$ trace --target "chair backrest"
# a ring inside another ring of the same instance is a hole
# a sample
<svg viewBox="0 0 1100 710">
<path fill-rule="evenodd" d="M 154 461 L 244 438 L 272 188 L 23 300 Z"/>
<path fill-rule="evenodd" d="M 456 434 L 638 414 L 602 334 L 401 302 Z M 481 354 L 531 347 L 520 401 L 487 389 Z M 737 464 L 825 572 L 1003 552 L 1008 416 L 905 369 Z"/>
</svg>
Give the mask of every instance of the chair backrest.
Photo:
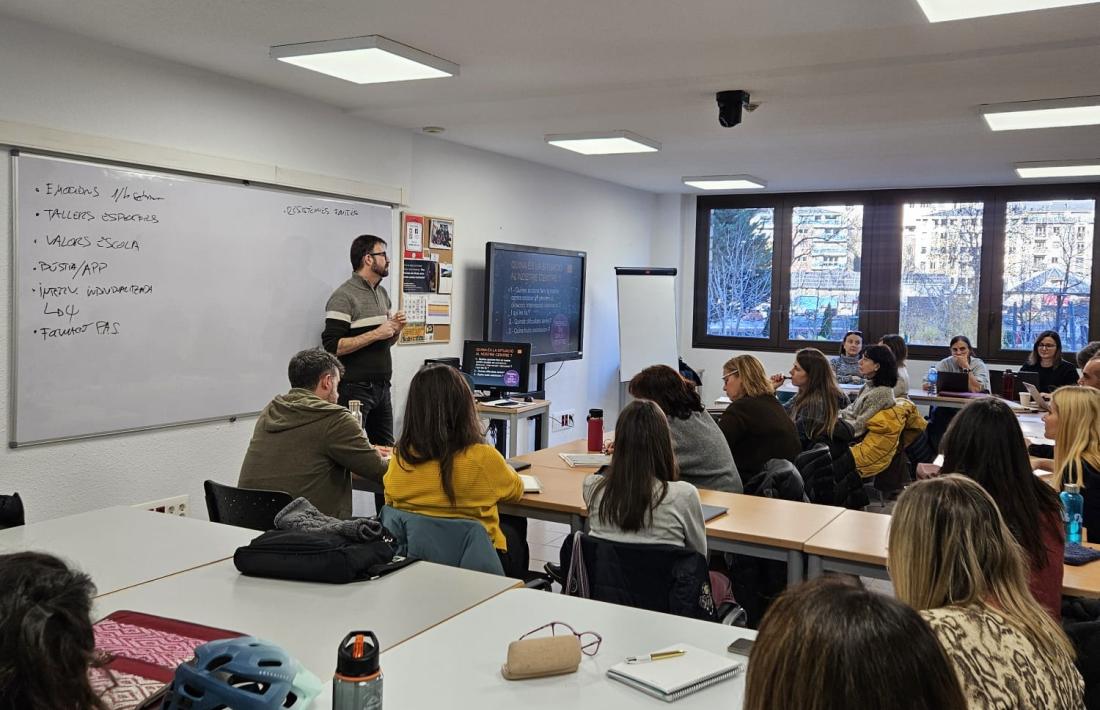
<svg viewBox="0 0 1100 710">
<path fill-rule="evenodd" d="M 661 544 L 635 544 L 609 541 L 578 532 L 583 567 L 586 574 L 588 597 L 595 600 L 694 618 L 716 620 L 715 609 L 710 587 L 707 559 L 701 554 L 686 548 Z M 570 545 L 566 545 L 563 563 L 567 569 L 572 562 Z"/>
<path fill-rule="evenodd" d="M 25 524 L 25 513 L 23 504 L 21 498 L 17 492 L 10 495 L 0 495 L 0 529 L 21 526 Z"/>
<path fill-rule="evenodd" d="M 274 529 L 275 515 L 292 502 L 293 498 L 287 492 L 277 491 L 239 488 L 218 483 L 207 479 L 204 483 L 205 498 L 210 521 L 234 526 L 266 531 Z"/>
<path fill-rule="evenodd" d="M 390 506 L 383 506 L 379 513 L 379 519 L 398 541 L 396 554 L 449 566 L 500 575 L 504 575 L 503 567 L 485 528 L 480 522 L 466 519 L 444 518 L 424 515 L 396 509 Z"/>
</svg>

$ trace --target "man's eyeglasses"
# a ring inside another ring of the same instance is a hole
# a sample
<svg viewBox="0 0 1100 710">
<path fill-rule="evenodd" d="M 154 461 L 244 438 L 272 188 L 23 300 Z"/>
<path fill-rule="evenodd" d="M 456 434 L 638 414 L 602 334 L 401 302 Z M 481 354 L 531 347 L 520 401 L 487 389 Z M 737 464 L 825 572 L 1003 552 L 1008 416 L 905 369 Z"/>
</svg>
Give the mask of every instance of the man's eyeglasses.
<svg viewBox="0 0 1100 710">
<path fill-rule="evenodd" d="M 545 629 L 550 628 L 552 636 L 556 636 L 560 630 L 564 636 L 567 632 L 577 637 L 580 644 L 581 652 L 586 655 L 593 656 L 597 653 L 602 642 L 602 636 L 592 631 L 577 632 L 568 624 L 556 621 L 545 624 L 522 635 L 519 640 L 521 640 Z"/>
<path fill-rule="evenodd" d="M 370 252 L 366 255 L 371 256 L 376 256 L 374 257 L 380 256 L 387 259 L 388 261 L 388 255 L 386 251 L 381 251 L 383 252 Z"/>
</svg>

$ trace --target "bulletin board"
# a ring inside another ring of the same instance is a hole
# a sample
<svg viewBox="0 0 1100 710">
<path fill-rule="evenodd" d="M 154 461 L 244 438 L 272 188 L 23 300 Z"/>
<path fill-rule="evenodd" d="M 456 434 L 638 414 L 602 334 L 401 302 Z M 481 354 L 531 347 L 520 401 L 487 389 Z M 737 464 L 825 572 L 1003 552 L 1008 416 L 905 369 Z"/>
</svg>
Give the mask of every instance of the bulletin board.
<svg viewBox="0 0 1100 710">
<path fill-rule="evenodd" d="M 400 309 L 405 312 L 407 322 L 400 336 L 400 344 L 445 343 L 450 341 L 452 310 L 454 236 L 454 220 L 450 218 L 415 214 L 403 212 L 401 223 Z"/>
</svg>

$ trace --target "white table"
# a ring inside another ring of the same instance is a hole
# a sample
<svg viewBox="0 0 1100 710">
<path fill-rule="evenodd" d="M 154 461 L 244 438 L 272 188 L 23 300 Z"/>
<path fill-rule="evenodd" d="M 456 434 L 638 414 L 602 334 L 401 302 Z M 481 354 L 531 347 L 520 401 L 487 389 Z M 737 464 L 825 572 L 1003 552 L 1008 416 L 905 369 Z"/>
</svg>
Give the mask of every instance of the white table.
<svg viewBox="0 0 1100 710">
<path fill-rule="evenodd" d="M 505 457 L 518 455 L 518 432 L 520 419 L 536 418 L 538 422 L 535 445 L 536 449 L 546 446 L 549 440 L 549 411 L 551 403 L 549 400 L 534 400 L 530 402 L 517 402 L 515 406 L 495 406 L 480 402 L 476 406 L 480 417 L 488 419 L 492 422 L 502 422 L 507 430 L 507 446 L 504 441 L 503 432 L 498 430 L 496 447 Z"/>
<path fill-rule="evenodd" d="M 625 708 L 665 708 L 668 704 L 606 677 L 606 670 L 624 658 L 681 642 L 724 655 L 728 645 L 737 638 L 755 638 L 755 631 L 522 588 L 502 594 L 382 654 L 385 706 L 399 708 L 443 708 L 481 710 L 562 710 L 605 710 Z M 550 621 L 568 622 L 577 631 L 595 631 L 604 638 L 596 657 L 584 656 L 577 674 L 522 681 L 505 681 L 499 670 L 506 657 L 508 643 Z M 744 674 L 677 701 L 675 707 L 680 710 L 722 707 L 733 710 L 741 707 L 744 684 Z"/>
<path fill-rule="evenodd" d="M 260 533 L 253 530 L 119 506 L 29 524 L 0 531 L 0 553 L 32 550 L 50 553 L 89 574 L 101 595 L 229 558 L 239 546 L 246 545 Z"/>
<path fill-rule="evenodd" d="M 383 648 L 393 646 L 516 585 L 518 580 L 423 562 L 418 562 L 378 580 L 342 585 L 298 582 L 241 576 L 230 560 L 97 598 L 93 615 L 97 619 L 119 610 L 133 610 L 231 630 L 259 637 L 281 646 L 321 678 L 330 679 L 335 666 L 336 648 L 347 632 L 359 629 L 374 630 Z"/>
</svg>

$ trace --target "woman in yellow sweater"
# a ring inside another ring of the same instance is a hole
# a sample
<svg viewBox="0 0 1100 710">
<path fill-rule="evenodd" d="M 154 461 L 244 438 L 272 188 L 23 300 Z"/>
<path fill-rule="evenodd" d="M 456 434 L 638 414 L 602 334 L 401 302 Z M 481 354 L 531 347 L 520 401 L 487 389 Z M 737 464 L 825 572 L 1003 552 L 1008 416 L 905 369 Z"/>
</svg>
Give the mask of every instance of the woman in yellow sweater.
<svg viewBox="0 0 1100 710">
<path fill-rule="evenodd" d="M 383 479 L 386 504 L 398 509 L 429 516 L 476 520 L 484 526 L 508 576 L 522 578 L 529 565 L 525 518 L 499 515 L 497 503 L 518 500 L 523 496 L 523 482 L 497 450 L 485 443 L 472 392 L 458 370 L 445 365 L 429 364 L 420 369 L 410 383 L 401 434 L 396 443 L 388 469 Z"/>
</svg>

